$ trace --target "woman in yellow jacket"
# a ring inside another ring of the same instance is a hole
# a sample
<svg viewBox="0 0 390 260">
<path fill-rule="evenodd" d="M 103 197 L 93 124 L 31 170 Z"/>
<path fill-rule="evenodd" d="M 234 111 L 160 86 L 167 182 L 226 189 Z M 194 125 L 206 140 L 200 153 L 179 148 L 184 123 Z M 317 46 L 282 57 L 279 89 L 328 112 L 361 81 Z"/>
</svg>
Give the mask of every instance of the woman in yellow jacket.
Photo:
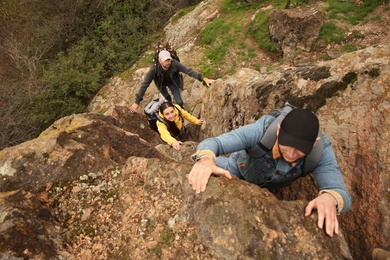
<svg viewBox="0 0 390 260">
<path fill-rule="evenodd" d="M 202 125 L 205 119 L 199 119 L 193 116 L 185 110 L 178 105 L 170 102 L 165 102 L 161 104 L 159 111 L 159 115 L 164 121 L 164 123 L 158 120 L 156 123 L 158 131 L 162 140 L 175 149 L 180 151 L 180 145 L 183 143 L 178 139 L 183 128 L 183 118 L 194 124 L 198 125 Z"/>
</svg>

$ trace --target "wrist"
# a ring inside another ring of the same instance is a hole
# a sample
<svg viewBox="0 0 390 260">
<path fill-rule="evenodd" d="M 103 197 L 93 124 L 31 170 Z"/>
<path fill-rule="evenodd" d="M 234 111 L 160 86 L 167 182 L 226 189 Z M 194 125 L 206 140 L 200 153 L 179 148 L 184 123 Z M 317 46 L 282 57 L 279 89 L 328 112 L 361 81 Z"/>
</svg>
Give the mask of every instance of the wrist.
<svg viewBox="0 0 390 260">
<path fill-rule="evenodd" d="M 211 159 L 215 162 L 216 161 L 216 157 L 214 153 L 210 150 L 200 150 L 198 151 L 192 155 L 191 154 L 191 159 L 193 162 L 197 162 L 201 160 L 202 158 L 206 158 Z"/>
<path fill-rule="evenodd" d="M 201 157 L 195 161 L 195 163 L 202 162 L 210 161 L 211 162 L 215 163 L 215 160 L 210 156 L 205 156 Z"/>
<path fill-rule="evenodd" d="M 342 211 L 344 204 L 344 202 L 342 196 L 337 192 L 333 190 L 321 190 L 319 193 L 319 195 L 326 194 L 328 194 L 332 196 L 335 201 L 335 202 L 337 213 L 340 213 Z"/>
</svg>

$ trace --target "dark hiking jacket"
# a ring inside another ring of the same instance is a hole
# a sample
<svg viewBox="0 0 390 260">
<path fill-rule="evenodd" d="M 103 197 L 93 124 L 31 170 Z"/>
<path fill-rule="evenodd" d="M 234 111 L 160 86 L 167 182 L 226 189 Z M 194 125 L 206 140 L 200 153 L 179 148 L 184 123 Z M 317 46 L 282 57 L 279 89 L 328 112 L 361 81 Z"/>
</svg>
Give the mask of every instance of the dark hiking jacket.
<svg viewBox="0 0 390 260">
<path fill-rule="evenodd" d="M 164 72 L 160 64 L 158 62 L 157 65 L 153 64 L 150 68 L 143 81 L 137 94 L 136 95 L 136 99 L 135 103 L 139 104 L 143 99 L 145 93 L 147 89 L 150 85 L 153 80 L 156 86 L 159 91 L 165 86 L 163 86 L 164 76 Z M 192 69 L 185 66 L 173 58 L 171 66 L 167 71 L 168 75 L 174 84 L 181 89 L 183 89 L 183 80 L 182 76 L 180 72 L 184 73 L 200 81 L 203 81 L 204 76 L 200 73 Z"/>
</svg>

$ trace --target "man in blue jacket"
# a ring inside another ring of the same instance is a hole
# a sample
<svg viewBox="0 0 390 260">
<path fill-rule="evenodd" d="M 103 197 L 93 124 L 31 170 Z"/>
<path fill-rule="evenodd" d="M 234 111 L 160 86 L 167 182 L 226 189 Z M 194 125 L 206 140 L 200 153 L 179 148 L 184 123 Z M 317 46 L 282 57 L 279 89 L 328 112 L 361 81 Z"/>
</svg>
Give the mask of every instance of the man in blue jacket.
<svg viewBox="0 0 390 260">
<path fill-rule="evenodd" d="M 171 102 L 173 101 L 167 89 L 168 87 L 171 92 L 177 104 L 183 107 L 183 102 L 180 91 L 183 87 L 183 80 L 182 76 L 180 72 L 184 73 L 200 81 L 204 81 L 208 87 L 213 81 L 207 78 L 206 78 L 200 73 L 192 69 L 185 66 L 178 61 L 172 58 L 169 52 L 165 50 L 159 52 L 159 59 L 157 64 L 153 64 L 150 68 L 144 79 L 136 96 L 136 100 L 130 107 L 130 112 L 135 112 L 138 108 L 140 103 L 143 99 L 145 93 L 147 89 L 150 85 L 153 80 L 157 88 L 166 100 Z"/>
<path fill-rule="evenodd" d="M 350 209 L 352 200 L 346 187 L 329 140 L 326 136 L 319 133 L 319 121 L 315 114 L 305 109 L 293 109 L 276 128 L 276 140 L 271 150 L 258 158 L 253 158 L 247 151 L 256 146 L 266 132 L 268 128 L 276 118 L 267 114 L 254 123 L 250 124 L 216 137 L 206 139 L 199 143 L 196 153 L 192 154 L 192 160 L 196 162 L 188 176 L 188 180 L 193 189 L 197 193 L 203 192 L 206 188 L 207 182 L 212 174 L 221 175 L 231 180 L 233 175 L 264 188 L 274 189 L 285 186 L 304 175 L 305 160 L 312 151 L 314 146 L 321 141 L 321 150 L 320 158 L 312 170 L 319 190 L 319 195 L 308 204 L 305 210 L 305 216 L 309 216 L 315 208 L 318 213 L 318 227 L 323 228 L 325 223 L 326 233 L 332 237 L 334 233 L 339 234 L 339 224 L 337 218 L 337 213 L 344 212 Z M 229 158 L 218 155 L 230 154 Z"/>
</svg>

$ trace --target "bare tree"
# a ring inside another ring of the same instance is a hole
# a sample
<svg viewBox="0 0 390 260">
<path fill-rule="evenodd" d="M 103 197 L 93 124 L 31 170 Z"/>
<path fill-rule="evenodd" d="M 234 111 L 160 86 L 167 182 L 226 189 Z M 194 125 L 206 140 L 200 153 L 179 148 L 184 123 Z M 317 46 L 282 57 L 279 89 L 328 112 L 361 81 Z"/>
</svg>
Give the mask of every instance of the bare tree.
<svg viewBox="0 0 390 260">
<path fill-rule="evenodd" d="M 38 68 L 42 53 L 38 48 L 23 43 L 17 39 L 14 35 L 11 35 L 1 42 L 0 48 L 3 58 L 7 60 L 10 67 L 8 71 L 12 71 L 12 75 L 0 74 L 0 91 L 1 95 L 0 106 L 0 116 L 2 124 L 0 126 L 0 149 L 8 146 L 17 144 L 21 142 L 32 138 L 38 133 L 38 129 L 33 124 L 31 118 L 31 105 L 35 97 L 39 94 L 42 89 L 39 84 L 39 73 Z"/>
</svg>

